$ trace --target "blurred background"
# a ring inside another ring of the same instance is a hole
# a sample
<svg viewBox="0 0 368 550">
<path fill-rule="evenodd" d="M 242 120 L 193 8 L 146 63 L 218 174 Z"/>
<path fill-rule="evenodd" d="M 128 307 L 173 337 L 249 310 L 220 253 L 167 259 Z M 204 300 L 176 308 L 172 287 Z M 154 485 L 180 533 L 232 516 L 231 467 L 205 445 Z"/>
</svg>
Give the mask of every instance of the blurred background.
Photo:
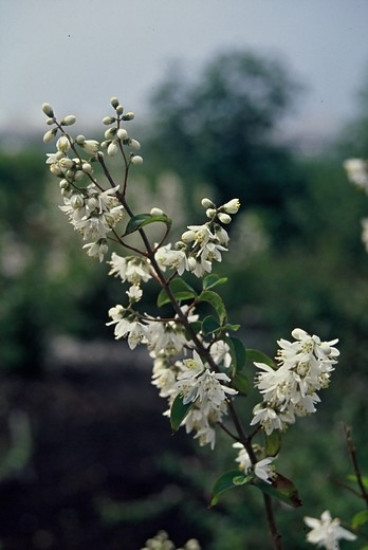
<svg viewBox="0 0 368 550">
<path fill-rule="evenodd" d="M 277 517 L 288 548 L 305 548 L 302 516 L 319 516 L 325 508 L 349 521 L 361 502 L 336 484 L 351 472 L 342 424 L 351 424 L 361 465 L 368 463 L 366 395 L 368 348 L 368 257 L 361 240 L 361 219 L 368 214 L 368 199 L 348 182 L 341 163 L 349 156 L 368 156 L 368 4 L 364 1 L 332 0 L 257 0 L 200 0 L 81 1 L 2 0 L 0 35 L 0 549 L 136 550 L 159 529 L 166 529 L 178 545 L 196 535 L 207 550 L 269 548 L 260 495 L 248 488 L 227 494 L 213 511 L 208 509 L 211 484 L 223 470 L 233 468 L 234 450 L 220 443 L 214 452 L 200 448 L 181 432 L 172 437 L 167 419 L 162 417 L 165 406 L 150 383 L 150 363 L 144 351 L 129 352 L 124 343 L 114 341 L 111 328 L 105 326 L 108 308 L 121 301 L 122 285 L 106 277 L 108 268 L 86 257 L 79 240 L 56 206 L 60 203 L 58 187 L 45 166 L 45 154 L 54 148 L 42 145 L 45 118 L 39 106 L 47 100 L 59 116 L 77 114 L 77 132 L 98 140 L 103 134 L 101 118 L 109 113 L 109 97 L 116 95 L 127 109 L 136 112 L 132 133 L 143 145 L 144 166 L 135 169 L 131 199 L 143 211 L 153 206 L 164 207 L 180 234 L 187 223 L 202 223 L 201 197 L 208 196 L 220 203 L 239 196 L 243 206 L 231 228 L 230 251 L 216 270 L 230 279 L 220 290 L 230 309 L 231 321 L 241 323 L 245 343 L 274 355 L 277 340 L 298 326 L 325 339 L 340 338 L 341 357 L 330 390 L 323 392 L 318 414 L 300 421 L 286 435 L 278 469 L 298 486 L 304 506 L 296 511 L 277 505 Z M 253 404 L 244 403 L 245 419 Z"/>
</svg>

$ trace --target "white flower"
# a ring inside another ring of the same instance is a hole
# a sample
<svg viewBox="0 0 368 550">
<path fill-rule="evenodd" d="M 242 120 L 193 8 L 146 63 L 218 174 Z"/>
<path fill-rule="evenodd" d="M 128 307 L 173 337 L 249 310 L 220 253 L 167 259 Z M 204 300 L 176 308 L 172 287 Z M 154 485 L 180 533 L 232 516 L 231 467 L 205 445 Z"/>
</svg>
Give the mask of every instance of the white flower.
<svg viewBox="0 0 368 550">
<path fill-rule="evenodd" d="M 362 232 L 361 236 L 363 244 L 365 245 L 366 251 L 368 251 L 368 218 L 363 218 L 361 221 L 362 228 Z"/>
<path fill-rule="evenodd" d="M 216 440 L 216 433 L 213 424 L 221 421 L 223 410 L 212 411 L 211 416 L 211 423 L 209 420 L 209 415 L 203 409 L 194 407 L 190 410 L 183 423 L 187 433 L 196 432 L 194 438 L 198 440 L 200 447 L 209 444 L 212 450 L 214 449 Z"/>
<path fill-rule="evenodd" d="M 161 322 L 158 318 L 157 321 L 148 322 L 148 330 L 147 334 L 148 346 L 149 351 L 158 353 L 163 352 L 168 356 L 178 355 L 183 348 L 187 341 L 181 325 L 171 321 L 169 322 Z"/>
<path fill-rule="evenodd" d="M 184 360 L 185 368 L 179 378 L 177 384 L 178 392 L 183 394 L 183 400 L 184 404 L 191 402 L 199 401 L 203 405 L 209 403 L 216 407 L 220 407 L 226 400 L 228 395 L 236 395 L 237 391 L 221 384 L 221 382 L 230 382 L 230 378 L 225 374 L 212 371 L 204 365 L 198 353 L 194 350 L 192 359 Z"/>
<path fill-rule="evenodd" d="M 105 324 L 108 326 L 115 324 L 114 333 L 115 339 L 119 339 L 128 336 L 128 344 L 130 349 L 134 349 L 138 344 L 146 342 L 146 337 L 147 327 L 138 321 L 130 321 L 124 317 L 127 311 L 123 306 L 117 305 L 109 310 L 108 314 L 113 320 Z"/>
<path fill-rule="evenodd" d="M 275 477 L 275 470 L 273 465 L 272 467 L 272 463 L 276 457 L 267 457 L 257 462 L 253 465 L 248 453 L 242 443 L 238 442 L 233 444 L 233 448 L 239 449 L 238 456 L 235 460 L 239 463 L 239 468 L 246 474 L 253 470 L 256 477 L 270 484 Z"/>
<path fill-rule="evenodd" d="M 179 275 L 182 275 L 184 271 L 188 269 L 188 263 L 186 255 L 183 250 L 171 250 L 171 242 L 169 244 L 161 247 L 157 250 L 155 254 L 155 258 L 160 267 L 164 270 L 168 267 L 177 271 Z"/>
<path fill-rule="evenodd" d="M 239 464 L 239 468 L 246 473 L 252 468 L 252 463 L 248 453 L 243 444 L 239 442 L 237 442 L 232 445 L 234 449 L 239 449 L 237 458 L 235 459 Z"/>
<path fill-rule="evenodd" d="M 140 285 L 141 281 L 146 282 L 151 278 L 149 265 L 146 259 L 137 257 L 121 257 L 113 251 L 109 264 L 111 265 L 111 269 L 109 275 L 113 274 L 120 277 L 123 282 L 127 281 L 135 285 Z"/>
<path fill-rule="evenodd" d="M 218 340 L 211 345 L 210 350 L 210 354 L 218 366 L 222 364 L 225 368 L 229 368 L 231 364 L 232 360 L 230 352 L 230 348 L 228 344 L 222 340 Z"/>
<path fill-rule="evenodd" d="M 131 303 L 134 303 L 140 301 L 142 297 L 143 293 L 142 289 L 137 285 L 132 285 L 126 292 L 126 293 L 128 296 Z"/>
<path fill-rule="evenodd" d="M 240 207 L 240 203 L 239 199 L 235 198 L 222 205 L 221 208 L 225 213 L 230 214 L 236 214 L 238 211 Z"/>
<path fill-rule="evenodd" d="M 260 422 L 268 435 L 275 429 L 281 430 L 286 428 L 287 424 L 294 423 L 296 416 L 305 416 L 316 411 L 315 404 L 321 401 L 316 391 L 328 387 L 333 366 L 337 361 L 340 352 L 334 347 L 338 339 L 322 342 L 319 337 L 315 335 L 311 336 L 305 331 L 301 329 L 294 329 L 291 334 L 296 340 L 292 342 L 282 339 L 278 341 L 280 348 L 277 353 L 276 359 L 278 366 L 273 368 L 263 363 L 254 363 L 261 371 L 256 377 L 255 385 L 263 395 L 263 402 L 253 409 L 254 417 L 251 423 L 252 425 Z"/>
<path fill-rule="evenodd" d="M 99 142 L 95 140 L 84 140 L 82 144 L 81 145 L 86 152 L 91 155 L 93 155 L 97 153 L 99 146 Z"/>
<path fill-rule="evenodd" d="M 260 423 L 268 436 L 275 430 L 284 431 L 287 427 L 287 425 L 293 423 L 295 419 L 292 408 L 290 408 L 284 412 L 277 411 L 273 408 L 263 403 L 260 403 L 255 406 L 253 410 L 254 417 L 249 425 L 254 425 Z"/>
<path fill-rule="evenodd" d="M 355 184 L 359 187 L 365 190 L 368 190 L 368 175 L 367 164 L 364 160 L 356 158 L 348 159 L 344 162 L 344 167 L 347 173 L 348 178 Z"/>
<path fill-rule="evenodd" d="M 271 465 L 275 457 L 266 457 L 255 464 L 254 468 L 254 472 L 257 477 L 269 484 L 271 484 L 275 476 L 275 472 L 273 467 Z"/>
<path fill-rule="evenodd" d="M 87 250 L 87 254 L 92 257 L 94 258 L 98 258 L 100 262 L 102 262 L 106 253 L 107 253 L 108 249 L 108 247 L 106 239 L 100 239 L 99 241 L 85 244 L 82 248 Z"/>
<path fill-rule="evenodd" d="M 339 550 L 339 539 L 343 539 L 351 541 L 356 540 L 356 535 L 345 529 L 340 526 L 340 522 L 338 518 L 332 519 L 329 511 L 322 512 L 321 519 L 305 517 L 304 520 L 308 527 L 312 529 L 307 535 L 307 541 L 329 550 Z"/>
</svg>

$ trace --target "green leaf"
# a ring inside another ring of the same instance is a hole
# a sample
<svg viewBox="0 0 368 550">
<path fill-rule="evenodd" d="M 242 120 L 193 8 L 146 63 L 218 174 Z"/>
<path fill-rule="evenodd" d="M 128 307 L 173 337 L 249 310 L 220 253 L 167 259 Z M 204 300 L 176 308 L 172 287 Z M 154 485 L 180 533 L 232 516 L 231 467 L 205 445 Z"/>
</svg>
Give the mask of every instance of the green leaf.
<svg viewBox="0 0 368 550">
<path fill-rule="evenodd" d="M 215 310 L 218 316 L 221 325 L 223 324 L 226 318 L 226 309 L 222 299 L 218 294 L 210 290 L 205 290 L 199 295 L 198 300 L 200 302 L 206 302 L 210 304 Z"/>
<path fill-rule="evenodd" d="M 276 474 L 276 479 L 273 480 L 272 484 L 270 484 L 258 479 L 254 480 L 254 486 L 258 487 L 261 491 L 290 505 L 294 507 L 299 507 L 302 503 L 300 499 L 296 488 L 291 481 L 280 474 Z"/>
<path fill-rule="evenodd" d="M 142 213 L 132 217 L 129 221 L 126 228 L 124 235 L 128 235 L 140 229 L 144 226 L 150 224 L 158 222 L 162 222 L 171 227 L 172 220 L 164 214 L 160 215 L 152 215 L 148 213 Z"/>
<path fill-rule="evenodd" d="M 361 480 L 363 485 L 367 490 L 368 488 L 368 477 L 366 476 L 361 476 Z M 346 477 L 350 481 L 356 482 L 357 484 L 357 476 L 354 474 L 352 474 Z"/>
<path fill-rule="evenodd" d="M 243 373 L 237 372 L 236 372 L 235 376 L 232 381 L 232 387 L 239 391 L 240 394 L 244 395 L 248 395 L 251 386 L 248 379 Z"/>
<path fill-rule="evenodd" d="M 202 329 L 203 333 L 205 336 L 210 334 L 221 328 L 218 321 L 215 317 L 210 315 L 210 316 L 205 317 L 202 324 Z"/>
<path fill-rule="evenodd" d="M 241 325 L 239 324 L 232 324 L 226 323 L 226 324 L 222 326 L 222 331 L 238 331 Z"/>
<path fill-rule="evenodd" d="M 185 404 L 183 402 L 183 396 L 179 394 L 175 399 L 171 407 L 170 414 L 170 421 L 172 429 L 176 432 L 194 404 L 194 402 L 190 402 Z"/>
<path fill-rule="evenodd" d="M 262 352 L 258 350 L 247 348 L 246 350 L 247 360 L 253 363 L 255 362 L 264 363 L 269 366 L 273 368 L 277 368 L 275 363 L 269 356 Z"/>
<path fill-rule="evenodd" d="M 190 323 L 190 326 L 197 335 L 202 329 L 202 322 L 198 320 L 199 321 L 192 321 L 194 322 Z M 190 337 L 187 338 L 190 339 Z"/>
<path fill-rule="evenodd" d="M 232 359 L 232 364 L 235 371 L 240 371 L 244 367 L 246 359 L 246 350 L 241 340 L 237 337 L 229 336 L 226 340 L 229 346 Z"/>
<path fill-rule="evenodd" d="M 221 278 L 218 274 L 214 273 L 211 274 L 207 275 L 203 280 L 203 288 L 204 290 L 208 290 L 215 287 L 215 286 L 226 283 L 229 279 L 225 277 Z"/>
<path fill-rule="evenodd" d="M 279 453 L 281 447 L 282 441 L 281 435 L 279 431 L 278 430 L 274 430 L 270 435 L 266 436 L 265 437 L 266 440 L 265 445 L 265 450 L 266 456 L 270 457 L 274 457 L 275 456 Z"/>
<path fill-rule="evenodd" d="M 217 505 L 220 495 L 226 491 L 235 487 L 249 483 L 253 480 L 254 475 L 245 475 L 240 473 L 239 470 L 234 470 L 227 472 L 220 476 L 215 483 L 212 490 L 212 495 L 210 505 L 211 506 Z"/>
<path fill-rule="evenodd" d="M 368 510 L 366 509 L 359 512 L 354 515 L 352 520 L 351 525 L 353 529 L 357 529 L 364 525 L 368 522 Z"/>
<path fill-rule="evenodd" d="M 178 278 L 173 279 L 169 285 L 169 287 L 176 300 L 180 302 L 181 301 L 196 298 L 197 294 L 194 289 L 181 278 L 177 277 Z M 159 294 L 157 300 L 158 308 L 171 301 L 165 289 L 162 289 Z"/>
</svg>

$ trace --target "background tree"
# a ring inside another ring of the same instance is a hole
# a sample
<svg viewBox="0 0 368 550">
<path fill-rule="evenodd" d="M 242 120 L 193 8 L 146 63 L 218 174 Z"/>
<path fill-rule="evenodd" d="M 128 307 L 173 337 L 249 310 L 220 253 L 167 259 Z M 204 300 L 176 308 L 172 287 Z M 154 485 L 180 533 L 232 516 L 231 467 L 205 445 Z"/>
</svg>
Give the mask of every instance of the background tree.
<svg viewBox="0 0 368 550">
<path fill-rule="evenodd" d="M 161 159 L 184 178 L 187 186 L 193 187 L 199 181 L 204 181 L 213 185 L 217 199 L 222 203 L 232 196 L 238 196 L 244 204 L 257 208 L 278 245 L 294 232 L 292 209 L 293 202 L 303 191 L 303 178 L 294 160 L 289 144 L 282 145 L 279 134 L 279 122 L 290 109 L 300 88 L 280 62 L 250 53 L 236 51 L 219 55 L 210 62 L 196 82 L 188 79 L 175 68 L 158 88 L 152 98 L 153 116 L 152 132 L 146 148 L 148 158 Z"/>
</svg>

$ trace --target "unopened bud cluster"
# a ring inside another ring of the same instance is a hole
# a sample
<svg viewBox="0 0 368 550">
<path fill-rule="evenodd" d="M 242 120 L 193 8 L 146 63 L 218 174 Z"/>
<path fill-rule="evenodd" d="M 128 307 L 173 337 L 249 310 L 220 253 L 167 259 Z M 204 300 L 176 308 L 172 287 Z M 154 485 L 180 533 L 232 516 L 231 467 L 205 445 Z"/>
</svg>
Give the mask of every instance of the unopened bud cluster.
<svg viewBox="0 0 368 550">
<path fill-rule="evenodd" d="M 121 127 L 121 122 L 131 120 L 134 114 L 129 112 L 123 115 L 123 109 L 116 98 L 112 98 L 111 103 L 115 110 L 116 115 L 103 118 L 104 124 L 114 125 L 106 131 L 107 140 L 101 143 L 94 139 L 88 139 L 80 133 L 74 138 L 64 129 L 75 124 L 77 118 L 73 115 L 68 115 L 58 121 L 55 116 L 53 108 L 47 103 L 42 104 L 42 109 L 48 118 L 47 124 L 53 127 L 44 134 L 43 141 L 48 144 L 56 139 L 56 152 L 48 153 L 46 162 L 49 166 L 52 174 L 59 178 L 59 185 L 64 204 L 60 208 L 67 216 L 74 229 L 82 235 L 83 240 L 87 242 L 83 247 L 91 257 L 95 257 L 102 261 L 108 250 L 108 243 L 109 235 L 124 218 L 124 207 L 119 197 L 120 185 L 113 185 L 111 178 L 107 181 L 101 182 L 95 174 L 94 165 L 98 163 L 104 165 L 104 155 L 100 148 L 107 148 L 108 155 L 112 156 L 117 153 L 121 153 L 127 170 L 130 165 L 137 165 L 143 162 L 143 158 L 131 152 L 140 148 L 139 141 L 129 137 L 127 130 Z"/>
</svg>

